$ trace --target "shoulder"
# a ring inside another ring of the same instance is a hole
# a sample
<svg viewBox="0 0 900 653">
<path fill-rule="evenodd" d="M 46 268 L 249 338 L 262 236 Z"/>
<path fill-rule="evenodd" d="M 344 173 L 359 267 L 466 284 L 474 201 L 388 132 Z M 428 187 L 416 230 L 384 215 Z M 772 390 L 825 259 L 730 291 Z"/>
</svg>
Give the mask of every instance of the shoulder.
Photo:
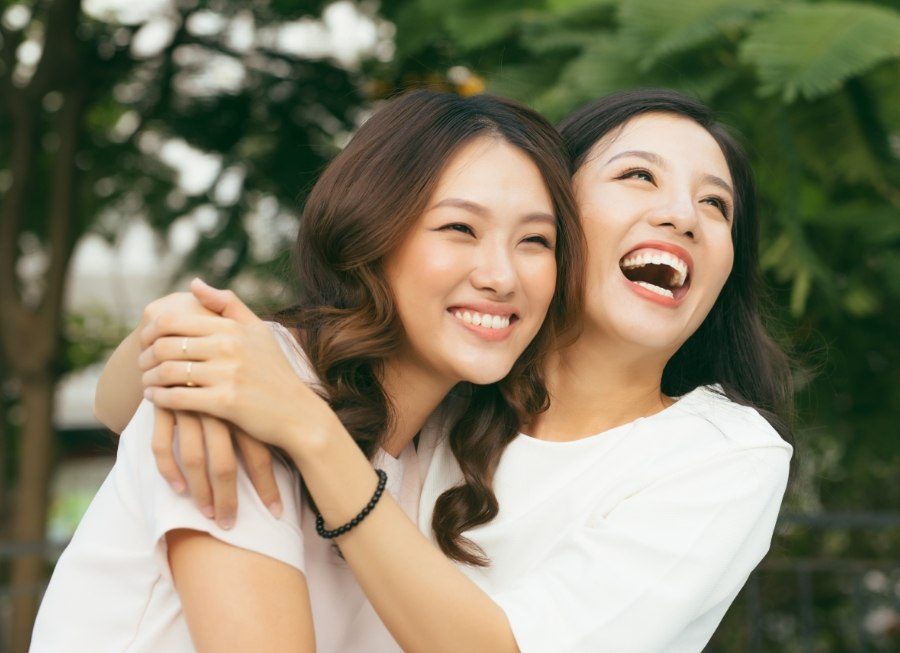
<svg viewBox="0 0 900 653">
<path fill-rule="evenodd" d="M 666 411 L 641 421 L 637 428 L 654 452 L 652 456 L 657 466 L 674 469 L 721 460 L 756 468 L 761 475 L 778 479 L 787 477 L 792 448 L 763 416 L 754 408 L 736 403 L 723 394 L 718 386 L 702 386 L 687 394 Z"/>
<path fill-rule="evenodd" d="M 700 386 L 673 406 L 674 413 L 682 418 L 684 422 L 704 431 L 721 440 L 722 444 L 730 448 L 749 449 L 770 447 L 790 451 L 791 447 L 782 438 L 772 425 L 753 407 L 740 404 L 727 397 L 719 386 Z"/>
</svg>

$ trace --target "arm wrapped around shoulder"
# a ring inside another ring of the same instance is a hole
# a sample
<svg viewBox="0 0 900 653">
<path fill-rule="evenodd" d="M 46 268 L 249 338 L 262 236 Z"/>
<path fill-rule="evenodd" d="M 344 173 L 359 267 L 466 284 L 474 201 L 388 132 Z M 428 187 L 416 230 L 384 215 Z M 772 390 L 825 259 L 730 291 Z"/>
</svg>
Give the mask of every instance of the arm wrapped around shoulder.
<svg viewBox="0 0 900 653">
<path fill-rule="evenodd" d="M 520 584 L 493 597 L 505 610 L 522 653 L 609 651 L 620 653 L 699 652 L 706 644 L 733 599 L 768 550 L 788 476 L 789 446 L 732 447 L 668 473 L 621 502 L 606 515 L 596 516 L 555 548 Z"/>
</svg>

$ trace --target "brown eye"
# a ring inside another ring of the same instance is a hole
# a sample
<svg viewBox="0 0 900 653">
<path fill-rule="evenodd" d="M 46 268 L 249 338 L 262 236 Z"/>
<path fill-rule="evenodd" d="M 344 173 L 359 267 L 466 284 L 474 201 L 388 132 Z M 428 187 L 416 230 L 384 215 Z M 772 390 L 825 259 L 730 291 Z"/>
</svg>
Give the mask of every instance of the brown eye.
<svg viewBox="0 0 900 653">
<path fill-rule="evenodd" d="M 617 179 L 638 179 L 652 183 L 655 183 L 654 177 L 648 170 L 636 168 L 637 169 L 630 169 L 621 174 Z"/>
<path fill-rule="evenodd" d="M 714 196 L 705 199 L 704 201 L 709 203 L 713 206 L 715 206 L 722 214 L 727 220 L 729 218 L 730 208 L 730 204 L 723 198 Z"/>
<path fill-rule="evenodd" d="M 530 237 L 525 238 L 524 242 L 535 243 L 540 245 L 548 249 L 552 249 L 553 245 L 549 239 L 541 235 L 528 236 Z"/>
<path fill-rule="evenodd" d="M 450 230 L 465 234 L 475 236 L 474 230 L 470 226 L 463 223 L 452 223 L 440 227 L 439 231 L 446 231 Z"/>
</svg>

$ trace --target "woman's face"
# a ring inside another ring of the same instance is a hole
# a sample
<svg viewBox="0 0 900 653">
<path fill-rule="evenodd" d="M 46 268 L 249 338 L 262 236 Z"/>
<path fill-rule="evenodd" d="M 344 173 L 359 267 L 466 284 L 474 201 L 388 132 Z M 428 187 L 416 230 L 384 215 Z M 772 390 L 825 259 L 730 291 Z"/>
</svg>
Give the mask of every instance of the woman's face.
<svg viewBox="0 0 900 653">
<path fill-rule="evenodd" d="M 497 137 L 480 137 L 462 147 L 448 163 L 423 215 L 397 250 L 386 261 L 387 275 L 407 338 L 403 359 L 453 383 L 465 380 L 480 384 L 493 383 L 503 378 L 539 330 L 554 294 L 557 270 L 555 258 L 556 225 L 553 204 L 539 170 L 527 155 Z"/>
<path fill-rule="evenodd" d="M 687 118 L 665 113 L 648 113 L 635 117 L 597 143 L 575 176 L 575 190 L 589 246 L 585 337 L 597 336 L 645 350 L 653 358 L 657 352 L 667 360 L 700 325 L 710 311 L 729 275 L 733 260 L 732 229 L 734 192 L 727 162 L 718 144 L 704 128 Z"/>
</svg>

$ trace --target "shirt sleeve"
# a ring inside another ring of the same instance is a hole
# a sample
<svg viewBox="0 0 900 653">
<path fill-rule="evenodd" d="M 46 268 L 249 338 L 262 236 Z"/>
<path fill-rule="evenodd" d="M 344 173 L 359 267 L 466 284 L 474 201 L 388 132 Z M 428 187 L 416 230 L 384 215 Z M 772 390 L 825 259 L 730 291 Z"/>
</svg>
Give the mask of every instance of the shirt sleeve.
<svg viewBox="0 0 900 653">
<path fill-rule="evenodd" d="M 166 546 L 166 533 L 178 529 L 188 529 L 204 532 L 226 543 L 271 557 L 304 572 L 304 546 L 301 524 L 303 506 L 300 497 L 299 482 L 295 474 L 276 457 L 274 471 L 284 510 L 280 519 L 274 517 L 259 497 L 242 464 L 238 465 L 237 477 L 238 509 L 234 527 L 228 530 L 220 529 L 214 521 L 204 516 L 189 496 L 176 494 L 157 470 L 151 448 L 154 413 L 154 405 L 144 400 L 121 436 L 119 456 L 129 477 L 136 480 L 138 500 L 155 548 L 155 552 L 162 575 L 171 578 Z"/>
<path fill-rule="evenodd" d="M 517 585 L 492 596 L 504 610 L 522 653 L 592 651 L 614 651 L 618 653 L 697 652 L 705 645 L 731 601 L 768 550 L 788 474 L 789 451 L 779 447 L 760 448 L 719 454 L 662 478 L 618 504 L 608 515 L 595 516 L 562 542 Z M 697 645 L 683 649 L 687 629 Z"/>
</svg>

